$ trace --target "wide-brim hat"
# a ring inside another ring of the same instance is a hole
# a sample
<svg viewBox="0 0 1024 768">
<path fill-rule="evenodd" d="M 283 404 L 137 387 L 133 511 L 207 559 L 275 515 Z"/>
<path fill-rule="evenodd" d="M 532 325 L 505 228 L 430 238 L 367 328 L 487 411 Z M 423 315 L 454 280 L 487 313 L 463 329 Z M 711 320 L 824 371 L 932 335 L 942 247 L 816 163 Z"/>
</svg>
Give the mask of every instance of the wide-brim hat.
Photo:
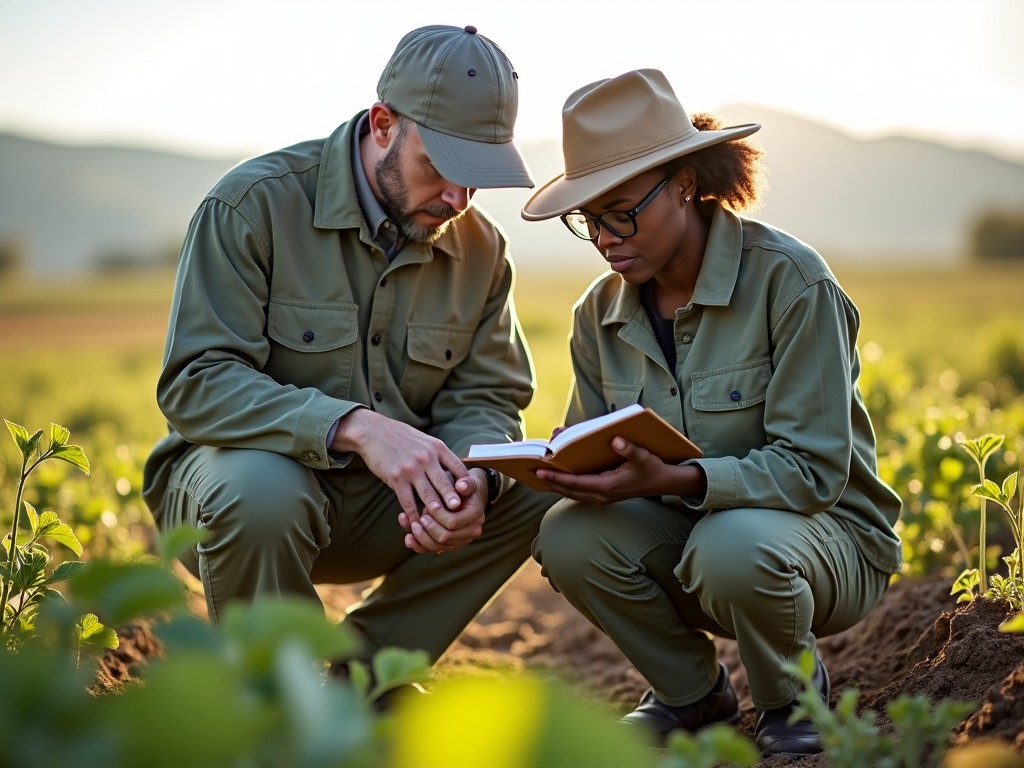
<svg viewBox="0 0 1024 768">
<path fill-rule="evenodd" d="M 433 25 L 413 30 L 401 39 L 379 80 L 377 93 L 380 100 L 417 123 L 424 147 L 431 161 L 444 178 L 461 186 L 474 188 L 533 187 L 534 183 L 528 166 L 512 137 L 518 110 L 518 75 L 510 61 L 501 49 L 471 25 L 463 28 L 443 25 Z"/>
<path fill-rule="evenodd" d="M 532 195 L 522 210 L 522 217 L 529 221 L 549 219 L 577 209 L 636 175 L 679 157 L 721 142 L 745 137 L 759 130 L 760 124 L 752 123 L 715 130 L 700 131 L 693 125 L 663 73 L 655 69 L 641 69 L 591 83 L 575 91 L 565 102 L 562 112 L 563 131 L 562 142 L 565 172 L 548 182 Z"/>
</svg>

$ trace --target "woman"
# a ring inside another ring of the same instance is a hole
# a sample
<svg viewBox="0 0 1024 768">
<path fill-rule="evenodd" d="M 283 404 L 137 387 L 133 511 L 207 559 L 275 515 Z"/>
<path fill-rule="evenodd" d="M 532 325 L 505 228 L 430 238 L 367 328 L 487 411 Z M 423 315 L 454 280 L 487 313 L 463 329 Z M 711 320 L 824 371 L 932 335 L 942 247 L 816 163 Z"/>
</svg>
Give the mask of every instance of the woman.
<svg viewBox="0 0 1024 768">
<path fill-rule="evenodd" d="M 694 440 L 705 456 L 674 466 L 617 437 L 613 443 L 623 464 L 600 475 L 574 475 L 544 469 L 536 474 L 565 498 L 547 513 L 533 551 L 550 583 L 612 640 L 651 685 L 637 708 L 622 719 L 662 739 L 675 728 L 693 731 L 715 722 L 738 722 L 741 713 L 725 667 L 717 661 L 712 635 L 735 638 L 758 715 L 754 740 L 764 753 L 810 754 L 822 751 L 821 739 L 809 721 L 788 723 L 800 685 L 782 667 L 816 645 L 816 638 L 848 629 L 878 603 L 901 562 L 901 544 L 893 528 L 902 502 L 877 476 L 874 433 L 857 387 L 860 367 L 856 345 L 860 315 L 818 253 L 791 235 L 735 212 L 759 201 L 761 151 L 744 140 L 759 124 L 723 128 L 708 115 L 691 122 L 661 71 L 645 69 L 589 84 L 571 95 L 562 110 L 565 172 L 534 193 L 522 211 L 527 221 L 560 217 L 574 235 L 592 241 L 613 272 L 598 278 L 576 304 L 570 346 L 575 376 L 565 424 L 573 424 L 637 401 L 651 408 Z M 826 702 L 829 696 L 828 674 L 819 659 L 815 679 Z"/>
</svg>

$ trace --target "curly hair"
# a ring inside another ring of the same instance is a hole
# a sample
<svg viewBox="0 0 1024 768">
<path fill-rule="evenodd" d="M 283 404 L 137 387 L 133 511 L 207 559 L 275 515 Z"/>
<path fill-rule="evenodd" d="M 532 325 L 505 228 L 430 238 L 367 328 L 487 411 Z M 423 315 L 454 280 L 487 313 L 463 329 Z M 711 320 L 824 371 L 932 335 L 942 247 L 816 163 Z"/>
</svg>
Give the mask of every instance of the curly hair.
<svg viewBox="0 0 1024 768">
<path fill-rule="evenodd" d="M 693 168 L 697 177 L 697 189 L 696 196 L 698 200 L 714 199 L 734 211 L 753 210 L 762 204 L 763 195 L 768 189 L 766 175 L 768 170 L 762 163 L 764 152 L 760 146 L 745 139 L 721 142 L 704 148 L 676 159 L 668 164 L 668 171 L 675 172 L 687 165 Z M 695 113 L 692 117 L 693 124 L 699 130 L 720 130 L 724 125 L 719 117 L 710 113 Z"/>
</svg>

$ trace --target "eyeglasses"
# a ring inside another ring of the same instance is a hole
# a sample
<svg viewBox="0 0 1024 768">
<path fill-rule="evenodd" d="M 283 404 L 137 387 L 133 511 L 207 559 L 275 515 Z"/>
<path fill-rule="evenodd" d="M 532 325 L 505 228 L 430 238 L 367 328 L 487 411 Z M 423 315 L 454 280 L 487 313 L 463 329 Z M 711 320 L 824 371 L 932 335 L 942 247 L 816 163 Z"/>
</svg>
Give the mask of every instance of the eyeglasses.
<svg viewBox="0 0 1024 768">
<path fill-rule="evenodd" d="M 568 229 L 579 238 L 590 241 L 597 241 L 601 225 L 618 238 L 627 238 L 634 236 L 638 230 L 636 217 L 659 193 L 665 186 L 670 179 L 671 175 L 665 178 L 656 185 L 636 207 L 627 211 L 609 211 L 598 216 L 593 216 L 581 211 L 576 211 L 561 215 L 561 219 Z"/>
</svg>

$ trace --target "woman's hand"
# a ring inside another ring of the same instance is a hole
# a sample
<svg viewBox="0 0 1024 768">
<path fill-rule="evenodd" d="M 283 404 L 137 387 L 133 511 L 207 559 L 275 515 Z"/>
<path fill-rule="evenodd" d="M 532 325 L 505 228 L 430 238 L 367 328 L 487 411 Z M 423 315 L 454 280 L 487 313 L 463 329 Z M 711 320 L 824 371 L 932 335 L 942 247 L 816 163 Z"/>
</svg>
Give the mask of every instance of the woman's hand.
<svg viewBox="0 0 1024 768">
<path fill-rule="evenodd" d="M 601 506 L 632 498 L 666 495 L 679 495 L 701 498 L 706 494 L 706 482 L 700 467 L 667 464 L 651 452 L 620 437 L 616 437 L 612 442 L 612 448 L 623 458 L 623 463 L 614 469 L 598 474 L 575 474 L 546 469 L 537 470 L 536 474 L 552 491 L 572 499 Z"/>
</svg>

